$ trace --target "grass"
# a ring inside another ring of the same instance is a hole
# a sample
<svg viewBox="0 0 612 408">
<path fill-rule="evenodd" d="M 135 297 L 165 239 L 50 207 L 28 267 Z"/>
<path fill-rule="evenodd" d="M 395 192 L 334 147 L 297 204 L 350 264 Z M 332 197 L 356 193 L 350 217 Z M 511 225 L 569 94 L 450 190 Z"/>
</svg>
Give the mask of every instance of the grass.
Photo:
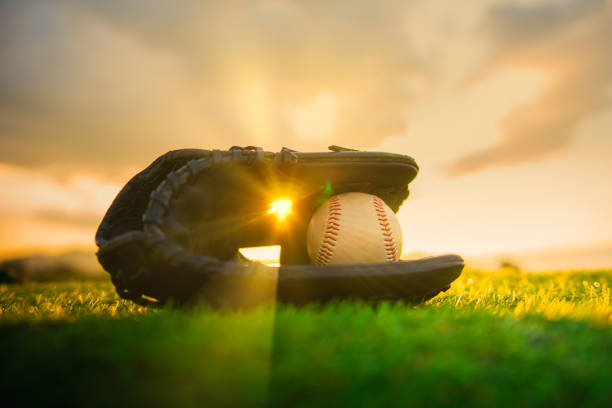
<svg viewBox="0 0 612 408">
<path fill-rule="evenodd" d="M 479 406 L 612 406 L 612 271 L 523 274 L 510 271 L 491 273 L 467 270 L 448 292 L 420 306 L 385 303 L 377 306 L 351 302 L 301 308 L 278 306 L 238 312 L 210 310 L 204 306 L 194 310 L 147 309 L 119 299 L 108 282 L 56 283 L 0 286 L 0 357 L 2 364 L 0 391 L 5 400 L 17 400 L 17 406 L 124 406 L 129 404 L 182 407 L 219 406 Z"/>
</svg>

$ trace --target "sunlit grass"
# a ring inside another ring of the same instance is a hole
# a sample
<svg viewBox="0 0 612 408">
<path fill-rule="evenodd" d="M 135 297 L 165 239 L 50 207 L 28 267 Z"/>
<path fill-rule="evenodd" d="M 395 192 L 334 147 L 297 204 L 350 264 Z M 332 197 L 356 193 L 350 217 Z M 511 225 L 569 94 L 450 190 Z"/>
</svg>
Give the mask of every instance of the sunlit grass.
<svg viewBox="0 0 612 408">
<path fill-rule="evenodd" d="M 468 270 L 455 282 L 450 290 L 427 303 L 432 307 L 458 311 L 484 310 L 498 316 L 510 315 L 514 316 L 539 315 L 551 320 L 564 318 L 581 319 L 608 325 L 612 324 L 612 311 L 611 294 L 612 270 L 592 272 L 571 271 L 532 274 L 515 271 L 496 272 L 496 273 Z"/>
<path fill-rule="evenodd" d="M 465 312 L 480 310 L 499 316 L 509 315 L 516 316 L 537 315 L 552 320 L 564 318 L 583 319 L 602 324 L 612 324 L 612 270 L 594 271 L 578 271 L 539 273 L 525 273 L 509 271 L 487 272 L 467 269 L 449 290 L 423 305 L 408 306 L 408 310 L 422 307 Z M 120 317 L 146 315 L 158 310 L 143 307 L 119 298 L 110 282 L 64 282 L 17 285 L 0 285 L 0 315 L 3 321 L 25 319 L 74 319 L 86 316 Z"/>
<path fill-rule="evenodd" d="M 74 320 L 80 317 L 100 316 L 105 317 L 122 317 L 155 313 L 155 309 L 149 309 L 119 298 L 110 282 L 94 282 L 33 283 L 22 285 L 0 285 L 0 316 L 3 322 L 25 320 L 44 320 L 63 319 Z"/>
</svg>

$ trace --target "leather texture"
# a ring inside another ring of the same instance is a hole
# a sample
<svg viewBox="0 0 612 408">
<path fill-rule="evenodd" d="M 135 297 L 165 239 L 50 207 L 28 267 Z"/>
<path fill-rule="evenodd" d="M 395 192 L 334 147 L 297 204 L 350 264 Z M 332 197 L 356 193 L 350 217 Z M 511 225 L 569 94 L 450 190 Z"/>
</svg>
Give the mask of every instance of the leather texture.
<svg viewBox="0 0 612 408">
<path fill-rule="evenodd" d="M 379 152 L 362 152 L 330 146 L 331 152 L 303 153 L 284 148 L 275 154 L 250 146 L 245 148 L 233 147 L 227 151 L 186 149 L 166 153 L 128 182 L 113 202 L 103 219 L 96 234 L 99 261 L 108 272 L 120 296 L 142 304 L 189 304 L 205 301 L 214 306 L 248 306 L 276 300 L 297 304 L 343 299 L 424 301 L 447 289 L 463 270 L 463 261 L 457 254 L 393 263 L 317 266 L 310 265 L 306 247 L 306 229 L 313 212 L 332 195 L 354 191 L 378 195 L 395 213 L 409 194 L 408 186 L 418 172 L 418 166 L 410 156 Z M 281 266 L 277 269 L 243 259 L 238 252 L 239 248 L 264 245 L 281 245 Z M 281 225 L 268 211 L 270 199 L 289 195 L 294 201 L 293 215 Z"/>
</svg>

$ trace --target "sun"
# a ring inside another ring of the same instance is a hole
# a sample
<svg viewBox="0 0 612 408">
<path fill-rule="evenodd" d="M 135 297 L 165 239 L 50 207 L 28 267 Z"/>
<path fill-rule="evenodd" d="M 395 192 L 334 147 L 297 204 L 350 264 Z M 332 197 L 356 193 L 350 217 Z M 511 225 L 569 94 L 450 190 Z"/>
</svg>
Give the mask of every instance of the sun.
<svg viewBox="0 0 612 408">
<path fill-rule="evenodd" d="M 292 210 L 292 200 L 288 198 L 280 198 L 271 202 L 269 207 L 268 214 L 274 214 L 280 222 L 285 219 L 291 214 Z"/>
</svg>

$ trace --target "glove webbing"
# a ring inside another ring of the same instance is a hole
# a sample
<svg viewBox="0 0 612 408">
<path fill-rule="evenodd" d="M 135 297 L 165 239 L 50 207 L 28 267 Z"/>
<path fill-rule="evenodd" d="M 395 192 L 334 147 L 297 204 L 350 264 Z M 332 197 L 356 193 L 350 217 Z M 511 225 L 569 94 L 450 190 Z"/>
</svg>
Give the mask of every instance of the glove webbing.
<svg viewBox="0 0 612 408">
<path fill-rule="evenodd" d="M 252 262 L 246 264 L 230 261 L 222 261 L 213 257 L 194 254 L 168 239 L 162 228 L 165 216 L 174 197 L 181 191 L 182 187 L 191 183 L 202 173 L 237 164 L 249 166 L 258 165 L 277 165 L 281 168 L 296 163 L 297 158 L 292 149 L 283 148 L 280 153 L 264 152 L 260 147 L 248 146 L 244 148 L 235 146 L 226 151 L 212 150 L 208 157 L 192 160 L 178 169 L 169 173 L 156 189 L 151 192 L 147 208 L 143 216 L 144 242 L 140 249 L 144 249 L 143 257 L 149 260 L 141 264 L 160 265 L 169 265 L 199 275 L 205 275 L 206 279 L 219 278 L 233 279 L 253 277 L 276 279 L 272 268 L 266 268 Z M 136 280 L 157 273 L 168 272 L 142 266 L 125 274 L 120 268 L 110 275 L 119 296 L 141 305 L 160 305 L 154 299 L 147 296 L 138 289 L 138 285 L 131 284 Z M 385 195 L 391 207 L 399 206 L 409 194 L 406 187 L 375 189 L 367 183 L 357 183 L 348 190 L 368 191 L 374 194 Z M 352 186 L 342 186 L 347 188 Z"/>
</svg>

